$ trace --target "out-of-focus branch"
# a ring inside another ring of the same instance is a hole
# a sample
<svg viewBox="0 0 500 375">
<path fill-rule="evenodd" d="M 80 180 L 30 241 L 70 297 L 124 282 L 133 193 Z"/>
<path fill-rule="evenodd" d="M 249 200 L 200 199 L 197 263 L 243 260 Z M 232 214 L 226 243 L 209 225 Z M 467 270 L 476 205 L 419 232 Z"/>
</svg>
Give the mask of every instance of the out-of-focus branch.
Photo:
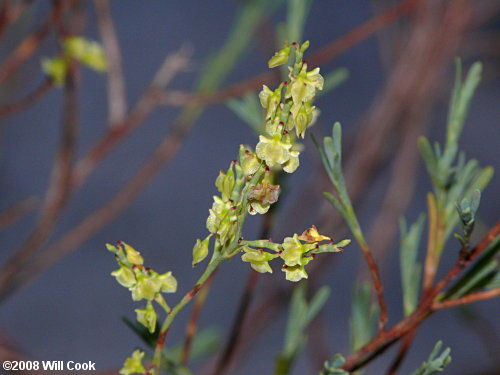
<svg viewBox="0 0 500 375">
<path fill-rule="evenodd" d="M 193 305 L 191 314 L 190 318 L 186 327 L 186 331 L 181 358 L 181 364 L 185 365 L 188 361 L 190 356 L 192 345 L 197 331 L 198 323 L 202 308 L 205 302 L 209 292 L 212 283 L 216 273 L 216 270 L 209 278 L 205 284 L 201 287 L 200 291 L 196 297 L 195 301 Z"/>
<path fill-rule="evenodd" d="M 61 18 L 66 8 L 70 5 L 71 1 L 63 1 L 59 0 L 54 2 L 51 12 L 37 30 L 25 38 L 18 46 L 0 65 L 0 82 L 4 81 L 9 76 L 27 59 L 36 51 L 42 40 L 46 37 L 53 27 L 59 24 Z"/>
<path fill-rule="evenodd" d="M 125 83 L 123 74 L 122 63 L 119 41 L 115 29 L 111 13 L 111 8 L 108 0 L 94 0 L 95 9 L 96 11 L 98 24 L 104 49 L 108 63 L 107 75 L 108 105 L 108 122 L 109 126 L 113 127 L 122 123 L 125 117 L 127 110 L 127 104 Z"/>
<path fill-rule="evenodd" d="M 85 158 L 74 166 L 68 164 L 69 150 L 74 146 L 71 134 L 67 132 L 62 136 L 61 147 L 65 150 L 60 152 L 55 170 L 62 170 L 53 174 L 53 178 L 45 200 L 44 208 L 36 227 L 21 249 L 10 259 L 4 267 L 5 272 L 0 275 L 0 299 L 4 298 L 18 286 L 24 272 L 20 272 L 28 259 L 43 243 L 50 234 L 72 191 L 82 183 L 99 160 L 92 159 L 94 163 L 90 166 L 85 163 Z M 175 74 L 187 64 L 187 59 L 181 51 L 178 55 L 168 58 L 158 71 L 150 87 L 142 97 L 126 122 L 121 127 L 108 130 L 108 138 L 103 138 L 111 143 L 105 143 L 105 149 L 99 149 L 105 153 L 123 136 L 133 127 L 138 126 L 153 109 L 155 103 L 151 99 L 158 88 L 163 88 L 172 78 Z M 133 183 L 107 205 L 97 212 L 106 212 L 100 221 L 94 218 L 91 214 L 90 218 L 94 222 L 90 224 L 85 220 L 56 243 L 74 242 L 76 236 L 76 242 L 80 243 L 81 234 L 90 235 L 100 227 L 95 227 L 95 223 L 106 223 L 113 218 L 125 208 L 132 199 L 126 197 L 135 197 L 150 179 L 143 179 L 144 175 L 151 175 L 151 169 L 147 167 L 145 173 L 139 173 L 139 186 Z M 66 104 L 66 120 L 70 120 L 73 115 L 67 111 L 75 109 L 76 102 L 70 105 Z M 154 159 L 151 165 L 155 171 L 159 168 Z M 87 172 L 84 176 L 77 172 L 81 172 L 82 164 Z M 71 77 L 68 77 L 67 87 L 71 86 Z M 72 103 L 76 99 L 70 99 Z M 171 132 L 176 133 L 175 128 Z M 51 259 L 50 255 L 46 255 Z"/>
<path fill-rule="evenodd" d="M 465 296 L 456 299 L 441 301 L 433 303 L 432 308 L 436 310 L 458 306 L 482 300 L 489 299 L 500 296 L 500 288 L 495 288 L 488 290 L 471 293 Z"/>
<path fill-rule="evenodd" d="M 143 123 L 145 119 L 153 110 L 157 104 L 157 98 L 158 92 L 164 89 L 176 74 L 190 68 L 191 64 L 189 60 L 190 51 L 186 48 L 183 48 L 177 52 L 167 56 L 149 86 L 123 122 L 108 130 L 101 140 L 96 143 L 84 157 L 77 162 L 73 176 L 72 184 L 76 187 L 80 186 L 103 158 L 124 138 Z"/>
<path fill-rule="evenodd" d="M 0 14 L 0 38 L 3 36 L 8 26 L 16 21 L 18 18 L 33 1 L 34 0 L 23 0 L 15 2 L 13 5 L 10 5 L 10 1 L 4 0 L 1 7 Z"/>
<path fill-rule="evenodd" d="M 473 248 L 470 253 L 460 253 L 460 254 L 455 264 L 445 275 L 426 295 L 422 300 L 414 313 L 400 321 L 388 330 L 380 332 L 368 343 L 357 352 L 347 358 L 342 368 L 351 372 L 361 368 L 383 352 L 392 345 L 407 334 L 414 331 L 421 323 L 425 319 L 435 311 L 434 306 L 435 300 L 439 293 L 443 291 L 471 262 L 479 256 L 482 252 L 500 233 L 500 220 L 490 230 L 480 243 Z"/>
<path fill-rule="evenodd" d="M 33 105 L 40 100 L 53 88 L 53 82 L 49 79 L 45 79 L 40 85 L 36 87 L 34 91 L 29 93 L 18 101 L 16 102 L 6 104 L 0 107 L 0 118 L 10 116 L 17 113 L 25 110 Z"/>
<path fill-rule="evenodd" d="M 70 195 L 71 189 L 71 177 L 74 153 L 76 144 L 77 130 L 77 111 L 78 107 L 77 98 L 77 76 L 76 65 L 71 62 L 66 76 L 65 89 L 64 87 L 62 130 L 57 153 L 54 162 L 50 181 L 36 226 L 22 246 L 7 262 L 4 266 L 0 275 L 0 290 L 5 291 L 9 289 L 10 280 L 32 255 L 44 242 L 51 233 L 56 224 L 58 218 Z"/>
<path fill-rule="evenodd" d="M 0 228 L 7 226 L 15 222 L 25 215 L 33 211 L 38 205 L 38 199 L 35 197 L 30 197 L 14 204 L 0 213 Z"/>
<path fill-rule="evenodd" d="M 384 27 L 395 21 L 403 16 L 413 10 L 416 5 L 424 0 L 406 0 L 373 17 L 342 36 L 314 52 L 308 60 L 311 65 L 319 65 L 336 57 L 343 53 Z M 237 83 L 223 89 L 207 94 L 195 94 L 178 91 L 160 92 L 158 100 L 163 105 L 179 106 L 198 105 L 206 105 L 221 102 L 234 97 L 238 97 L 249 91 L 253 91 L 261 88 L 263 84 L 275 83 L 280 79 L 271 72 L 266 72 L 255 76 L 245 81 Z"/>
</svg>

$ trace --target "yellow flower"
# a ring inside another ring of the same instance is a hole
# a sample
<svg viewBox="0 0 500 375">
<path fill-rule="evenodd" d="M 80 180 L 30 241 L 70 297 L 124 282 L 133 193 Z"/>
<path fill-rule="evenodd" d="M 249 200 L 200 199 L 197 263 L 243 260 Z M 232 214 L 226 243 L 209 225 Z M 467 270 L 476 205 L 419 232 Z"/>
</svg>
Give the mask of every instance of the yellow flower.
<svg viewBox="0 0 500 375">
<path fill-rule="evenodd" d="M 278 133 L 270 139 L 263 136 L 262 135 L 259 137 L 260 141 L 256 147 L 256 152 L 258 157 L 266 162 L 266 163 L 270 168 L 276 165 L 280 165 L 284 163 L 289 160 L 290 156 L 289 150 L 290 150 L 293 144 L 287 144 L 282 142 Z"/>
</svg>

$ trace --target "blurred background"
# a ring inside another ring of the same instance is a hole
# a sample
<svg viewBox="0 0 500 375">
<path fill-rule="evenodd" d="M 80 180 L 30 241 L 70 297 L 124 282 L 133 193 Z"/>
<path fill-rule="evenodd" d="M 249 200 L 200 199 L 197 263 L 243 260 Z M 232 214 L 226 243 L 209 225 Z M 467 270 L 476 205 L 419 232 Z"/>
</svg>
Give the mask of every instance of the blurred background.
<svg viewBox="0 0 500 375">
<path fill-rule="evenodd" d="M 133 309 L 139 307 L 109 274 L 117 264 L 103 244 L 123 240 L 142 251 L 148 265 L 160 272 L 171 270 L 179 282 L 179 293 L 167 296 L 172 303 L 192 287 L 202 270 L 191 266 L 191 251 L 196 239 L 206 237 L 205 221 L 215 193 L 214 178 L 236 157 L 239 144 L 256 144 L 254 130 L 227 107 L 227 100 L 258 92 L 264 82 L 275 87 L 280 77 L 267 71 L 267 61 L 282 42 L 280 27 L 287 19 L 287 1 L 189 1 L 3 1 L 0 10 L 0 224 L 2 273 L 0 283 L 0 354 L 3 358 L 94 361 L 99 371 L 115 371 L 134 348 L 144 345 L 120 318 L 135 319 Z M 460 143 L 467 156 L 500 170 L 497 146 L 500 138 L 498 18 L 500 7 L 499 1 L 384 0 L 362 1 L 311 1 L 302 36 L 312 43 L 305 60 L 338 77 L 338 85 L 316 101 L 322 115 L 311 130 L 318 139 L 330 133 L 334 120 L 343 123 L 346 177 L 355 206 L 382 271 L 382 278 L 388 298 L 390 324 L 402 318 L 397 225 L 400 215 L 412 222 L 426 209 L 425 194 L 431 187 L 419 157 L 416 141 L 421 134 L 442 141 L 445 131 L 447 108 L 453 82 L 455 57 L 462 57 L 465 69 L 478 60 L 484 63 L 483 79 L 472 104 Z M 438 338 L 452 348 L 453 361 L 446 371 L 453 374 L 498 374 L 500 345 L 499 300 L 487 300 L 462 309 L 442 310 L 422 325 L 400 373 L 409 373 L 425 360 Z M 348 324 L 352 286 L 364 276 L 364 263 L 355 244 L 341 254 L 333 254 L 310 275 L 309 287 L 331 286 L 332 294 L 323 312 L 311 328 L 310 345 L 300 358 L 293 374 L 314 374 L 326 359 L 338 352 L 348 355 Z M 272 374 L 274 356 L 282 347 L 290 285 L 277 267 L 274 274 L 257 277 L 243 337 L 226 372 L 232 374 Z M 299 170 L 283 182 L 284 193 L 270 233 L 276 241 L 315 224 L 326 234 L 338 238 L 349 235 L 336 214 L 322 198 L 322 191 L 331 190 L 311 141 L 307 136 Z M 192 365 L 196 373 L 211 373 L 225 344 L 251 270 L 237 258 L 223 265 L 216 276 L 200 319 L 199 328 L 214 327 L 219 333 L 219 350 Z M 41 58 L 56 56 L 60 51 L 59 37 L 78 34 L 101 42 L 114 59 L 109 76 L 75 66 L 73 88 L 57 88 L 46 79 L 40 67 Z M 495 176 L 482 196 L 477 240 L 498 220 L 500 180 Z M 189 307 L 180 314 L 167 338 L 167 344 L 181 343 L 190 311 Z M 443 256 L 443 271 L 455 262 L 458 246 L 452 238 Z M 259 237 L 262 219 L 251 217 L 244 235 L 247 239 Z M 368 373 L 386 373 L 392 354 L 374 361 Z M 219 55 L 218 69 L 206 63 Z"/>
</svg>

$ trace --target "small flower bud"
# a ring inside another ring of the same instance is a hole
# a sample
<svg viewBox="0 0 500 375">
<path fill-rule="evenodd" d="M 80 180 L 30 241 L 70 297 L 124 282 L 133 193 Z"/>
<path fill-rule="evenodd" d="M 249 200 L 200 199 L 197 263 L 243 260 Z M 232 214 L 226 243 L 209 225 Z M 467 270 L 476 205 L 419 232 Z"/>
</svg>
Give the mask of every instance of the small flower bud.
<svg viewBox="0 0 500 375">
<path fill-rule="evenodd" d="M 273 57 L 268 61 L 268 68 L 272 68 L 286 64 L 288 62 L 290 51 L 290 46 L 287 45 L 275 53 Z"/>
<path fill-rule="evenodd" d="M 210 236 L 201 241 L 202 240 L 197 239 L 195 246 L 193 248 L 193 258 L 192 265 L 193 267 L 205 259 L 208 254 L 208 248 Z"/>
<path fill-rule="evenodd" d="M 135 350 L 131 356 L 125 360 L 124 364 L 122 368 L 119 372 L 121 375 L 144 374 L 146 371 L 142 364 L 142 360 L 144 356 L 144 352 L 140 350 Z"/>
<path fill-rule="evenodd" d="M 135 309 L 136 314 L 137 318 L 137 321 L 148 329 L 150 333 L 154 333 L 156 327 L 157 315 L 151 302 L 149 300 L 145 309 Z"/>
</svg>

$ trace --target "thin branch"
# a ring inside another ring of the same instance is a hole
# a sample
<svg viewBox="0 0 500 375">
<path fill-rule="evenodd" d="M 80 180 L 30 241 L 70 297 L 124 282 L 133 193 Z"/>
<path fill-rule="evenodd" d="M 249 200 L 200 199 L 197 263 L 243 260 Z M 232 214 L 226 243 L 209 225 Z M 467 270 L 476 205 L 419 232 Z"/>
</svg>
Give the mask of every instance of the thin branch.
<svg viewBox="0 0 500 375">
<path fill-rule="evenodd" d="M 10 281 L 44 242 L 52 232 L 56 224 L 58 218 L 70 195 L 71 189 L 71 177 L 74 153 L 76 144 L 77 128 L 77 90 L 76 65 L 71 63 L 67 73 L 64 92 L 62 128 L 58 151 L 54 160 L 51 177 L 40 214 L 36 225 L 30 235 L 19 250 L 5 264 L 0 275 L 0 293 L 3 297 L 9 289 Z"/>
<path fill-rule="evenodd" d="M 36 276 L 56 261 L 79 245 L 89 237 L 120 214 L 148 184 L 165 163 L 174 155 L 192 125 L 189 118 L 185 117 L 180 119 L 174 124 L 157 150 L 129 182 L 106 204 L 88 216 L 51 246 L 44 253 L 25 266 L 26 261 L 44 241 L 55 225 L 56 219 L 64 207 L 68 197 L 61 193 L 55 194 L 49 191 L 47 200 L 50 204 L 30 237 L 19 252 L 4 266 L 5 272 L 0 275 L 0 301 L 22 285 Z M 180 52 L 167 58 L 156 74 L 149 88 L 139 101 L 136 107 L 123 125 L 109 130 L 103 142 L 99 143 L 95 149 L 96 155 L 91 152 L 71 169 L 71 174 L 66 174 L 64 181 L 68 186 L 68 194 L 82 183 L 100 159 L 93 158 L 97 156 L 102 157 L 126 134 L 134 127 L 138 126 L 151 111 L 154 106 L 154 93 L 158 88 L 167 84 L 179 70 L 186 66 L 187 59 L 184 55 L 185 51 Z"/>
<path fill-rule="evenodd" d="M 418 5 L 427 0 L 405 0 L 400 3 L 395 5 L 352 30 L 337 40 L 320 49 L 310 60 L 312 65 L 318 65 L 330 60 L 346 50 L 370 36 L 379 30 L 398 20 L 404 15 L 410 12 Z"/>
<path fill-rule="evenodd" d="M 155 176 L 177 151 L 184 137 L 189 131 L 192 124 L 188 118 L 180 118 L 172 127 L 162 142 L 146 162 L 116 194 L 109 201 L 89 215 L 49 247 L 29 265 L 22 269 L 17 269 L 16 274 L 12 276 L 0 291 L 0 299 L 5 298 L 5 294 L 13 291 L 33 279 L 50 266 L 70 252 L 114 219 L 128 207 Z"/>
<path fill-rule="evenodd" d="M 0 38 L 3 36 L 8 26 L 16 21 L 19 17 L 25 10 L 34 0 L 23 0 L 15 2 L 12 6 L 9 7 L 9 0 L 4 0 L 2 4 L 2 8 L 0 16 Z"/>
<path fill-rule="evenodd" d="M 36 51 L 42 40 L 46 37 L 53 27 L 59 23 L 63 13 L 71 2 L 69 1 L 59 1 L 61 0 L 55 2 L 50 13 L 45 20 L 39 27 L 38 29 L 24 39 L 18 46 L 0 65 L 0 83 L 8 77 L 27 59 Z"/>
<path fill-rule="evenodd" d="M 388 348 L 402 337 L 416 328 L 426 318 L 434 312 L 433 305 L 435 299 L 460 273 L 467 266 L 500 234 L 500 220 L 488 233 L 479 244 L 475 246 L 471 252 L 466 254 L 460 253 L 456 263 L 426 296 L 421 302 L 415 312 L 398 323 L 388 330 L 380 332 L 368 343 L 357 352 L 347 358 L 342 368 L 348 371 L 354 371 L 365 365 Z"/>
<path fill-rule="evenodd" d="M 321 48 L 314 52 L 309 60 L 311 65 L 318 65 L 331 60 L 340 55 L 376 32 L 394 22 L 411 11 L 423 0 L 406 0 L 377 15 Z M 255 76 L 245 81 L 237 83 L 215 92 L 209 93 L 196 94 L 179 91 L 159 92 L 159 100 L 162 105 L 181 106 L 192 106 L 213 104 L 225 101 L 230 98 L 241 96 L 250 91 L 254 91 L 260 89 L 263 84 L 275 83 L 279 80 L 273 72 L 266 72 Z"/>
<path fill-rule="evenodd" d="M 222 351 L 222 354 L 219 358 L 212 372 L 212 375 L 221 375 L 227 372 L 234 354 L 238 348 L 238 344 L 241 339 L 242 327 L 247 318 L 249 308 L 253 298 L 259 275 L 256 271 L 250 269 L 243 293 L 241 296 L 237 311 L 230 331 L 229 337 Z"/>
<path fill-rule="evenodd" d="M 112 18 L 110 5 L 108 0 L 94 0 L 95 7 L 98 25 L 104 49 L 108 63 L 107 76 L 108 103 L 109 113 L 108 122 L 110 127 L 118 126 L 125 118 L 127 111 L 127 104 L 125 84 L 123 73 L 120 46 Z"/>
<path fill-rule="evenodd" d="M 157 98 L 158 92 L 164 88 L 173 78 L 176 74 L 189 68 L 190 66 L 189 58 L 190 52 L 186 47 L 180 50 L 167 56 L 150 84 L 135 106 L 127 116 L 123 123 L 108 130 L 102 139 L 96 143 L 84 157 L 77 162 L 73 177 L 73 183 L 76 187 L 80 186 L 103 158 L 123 139 L 143 123 L 145 119 L 153 110 L 157 104 Z"/>
<path fill-rule="evenodd" d="M 6 117 L 23 111 L 30 107 L 40 100 L 53 88 L 53 82 L 49 79 L 45 79 L 40 85 L 36 87 L 34 91 L 29 93 L 25 96 L 16 102 L 6 104 L 0 107 L 0 118 Z"/>
<path fill-rule="evenodd" d="M 387 311 L 387 306 L 384 294 L 378 266 L 374 258 L 372 253 L 366 244 L 367 243 L 359 243 L 360 246 L 368 266 L 373 284 L 376 294 L 377 301 L 380 309 L 378 320 L 378 327 L 379 331 L 383 331 L 387 323 L 388 318 Z"/>
<path fill-rule="evenodd" d="M 14 204 L 0 213 L 0 228 L 2 228 L 12 224 L 27 214 L 35 210 L 38 205 L 38 199 L 35 197 L 30 197 Z"/>
<path fill-rule="evenodd" d="M 482 300 L 489 299 L 500 296 L 500 287 L 495 288 L 488 290 L 471 293 L 465 296 L 456 299 L 434 302 L 432 306 L 433 309 L 436 310 L 458 306 Z"/>
<path fill-rule="evenodd" d="M 418 330 L 413 330 L 404 336 L 403 341 L 400 346 L 398 350 L 397 354 L 395 358 L 391 364 L 387 373 L 387 375 L 396 375 L 399 368 L 403 362 L 412 344 Z"/>
<path fill-rule="evenodd" d="M 209 292 L 211 284 L 214 278 L 216 271 L 209 277 L 206 283 L 202 286 L 198 295 L 197 296 L 193 305 L 191 316 L 187 324 L 185 338 L 181 358 L 181 364 L 185 365 L 188 361 L 190 356 L 192 344 L 197 331 L 198 323 L 202 308 L 205 302 Z"/>
</svg>

